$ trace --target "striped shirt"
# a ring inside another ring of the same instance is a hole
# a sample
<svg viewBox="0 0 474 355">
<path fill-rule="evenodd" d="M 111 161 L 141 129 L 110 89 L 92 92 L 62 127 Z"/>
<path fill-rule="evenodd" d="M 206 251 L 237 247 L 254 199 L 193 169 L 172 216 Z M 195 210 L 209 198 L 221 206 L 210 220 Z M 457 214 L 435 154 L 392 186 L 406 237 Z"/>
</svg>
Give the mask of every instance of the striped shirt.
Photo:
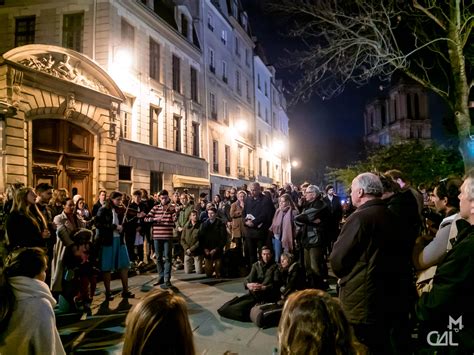
<svg viewBox="0 0 474 355">
<path fill-rule="evenodd" d="M 175 226 L 176 216 L 175 206 L 170 202 L 164 205 L 160 204 L 154 206 L 150 211 L 144 218 L 144 222 L 152 222 L 152 239 L 168 239 L 173 237 L 173 230 Z"/>
</svg>

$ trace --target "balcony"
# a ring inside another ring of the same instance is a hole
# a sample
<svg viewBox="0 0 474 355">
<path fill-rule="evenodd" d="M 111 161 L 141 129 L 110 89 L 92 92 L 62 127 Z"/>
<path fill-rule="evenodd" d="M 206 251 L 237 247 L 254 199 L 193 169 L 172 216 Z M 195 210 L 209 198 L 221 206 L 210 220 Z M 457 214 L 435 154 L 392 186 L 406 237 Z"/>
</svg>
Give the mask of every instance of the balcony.
<svg viewBox="0 0 474 355">
<path fill-rule="evenodd" d="M 213 73 L 215 74 L 216 70 L 215 65 L 214 67 L 211 63 L 209 66 L 209 70 Z"/>
<path fill-rule="evenodd" d="M 245 168 L 243 167 L 238 167 L 237 170 L 237 174 L 239 178 L 245 178 Z"/>
</svg>

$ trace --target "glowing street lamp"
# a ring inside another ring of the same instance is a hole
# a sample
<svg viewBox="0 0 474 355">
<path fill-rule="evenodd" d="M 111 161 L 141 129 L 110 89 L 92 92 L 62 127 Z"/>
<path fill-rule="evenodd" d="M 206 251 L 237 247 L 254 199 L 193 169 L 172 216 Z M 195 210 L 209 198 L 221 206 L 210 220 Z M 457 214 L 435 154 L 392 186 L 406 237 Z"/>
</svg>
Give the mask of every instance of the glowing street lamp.
<svg viewBox="0 0 474 355">
<path fill-rule="evenodd" d="M 273 145 L 273 149 L 276 154 L 279 154 L 283 152 L 285 147 L 285 143 L 281 140 L 277 139 L 279 140 L 275 140 Z"/>
<path fill-rule="evenodd" d="M 239 133 L 241 134 L 246 132 L 248 127 L 247 121 L 243 119 L 240 119 L 235 122 L 234 126 Z"/>
<path fill-rule="evenodd" d="M 294 159 L 291 163 L 291 164 L 293 168 L 297 168 L 299 165 L 299 161 L 295 160 Z"/>
</svg>

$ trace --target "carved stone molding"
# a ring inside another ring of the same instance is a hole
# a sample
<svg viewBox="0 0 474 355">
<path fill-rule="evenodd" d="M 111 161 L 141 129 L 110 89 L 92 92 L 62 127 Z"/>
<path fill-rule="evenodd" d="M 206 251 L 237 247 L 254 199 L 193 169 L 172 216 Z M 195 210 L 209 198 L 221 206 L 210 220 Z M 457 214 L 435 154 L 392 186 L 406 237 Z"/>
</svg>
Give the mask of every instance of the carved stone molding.
<svg viewBox="0 0 474 355">
<path fill-rule="evenodd" d="M 81 61 L 79 60 L 74 61 L 68 54 L 46 53 L 27 56 L 27 58 L 20 61 L 20 64 L 61 79 L 66 80 L 85 87 L 107 94 L 110 92 L 97 80 L 91 77 L 81 69 Z"/>
</svg>

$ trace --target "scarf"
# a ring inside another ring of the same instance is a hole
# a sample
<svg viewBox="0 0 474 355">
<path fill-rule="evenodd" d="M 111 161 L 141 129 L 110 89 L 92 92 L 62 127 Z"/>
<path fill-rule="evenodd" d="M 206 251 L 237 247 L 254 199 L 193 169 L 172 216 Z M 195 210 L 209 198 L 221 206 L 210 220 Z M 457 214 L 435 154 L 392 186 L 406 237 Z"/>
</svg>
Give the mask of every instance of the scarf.
<svg viewBox="0 0 474 355">
<path fill-rule="evenodd" d="M 278 208 L 275 213 L 270 229 L 273 233 L 281 236 L 282 245 L 285 251 L 293 251 L 293 236 L 294 232 L 293 225 L 294 214 L 294 210 L 287 206 L 285 209 Z"/>
</svg>

